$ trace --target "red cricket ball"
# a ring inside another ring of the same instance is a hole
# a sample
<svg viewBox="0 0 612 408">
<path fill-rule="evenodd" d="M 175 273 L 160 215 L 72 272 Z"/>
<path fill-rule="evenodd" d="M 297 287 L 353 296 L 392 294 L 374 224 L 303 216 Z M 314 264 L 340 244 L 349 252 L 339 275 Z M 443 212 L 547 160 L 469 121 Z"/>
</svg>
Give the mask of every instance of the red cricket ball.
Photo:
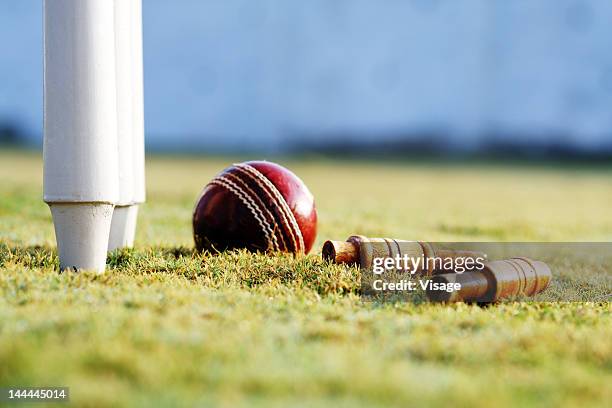
<svg viewBox="0 0 612 408">
<path fill-rule="evenodd" d="M 198 250 L 222 251 L 230 249 L 245 248 L 251 251 L 271 252 L 308 253 L 314 244 L 317 228 L 317 215 L 313 196 L 301 179 L 289 170 L 275 163 L 264 161 L 252 161 L 232 165 L 227 168 L 206 185 L 195 207 L 193 218 L 193 228 L 195 243 Z"/>
</svg>

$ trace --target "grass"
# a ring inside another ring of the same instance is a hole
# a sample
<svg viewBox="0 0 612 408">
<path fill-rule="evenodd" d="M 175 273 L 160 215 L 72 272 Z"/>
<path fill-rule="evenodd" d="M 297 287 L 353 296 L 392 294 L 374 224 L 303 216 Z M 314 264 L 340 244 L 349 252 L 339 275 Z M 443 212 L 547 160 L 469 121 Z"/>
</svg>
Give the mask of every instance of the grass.
<svg viewBox="0 0 612 408">
<path fill-rule="evenodd" d="M 607 406 L 612 398 L 612 323 L 610 303 L 511 303 L 482 308 L 478 306 L 367 302 L 357 296 L 358 271 L 325 264 L 317 255 L 325 238 L 343 239 L 355 233 L 423 240 L 595 240 L 612 241 L 610 169 L 536 168 L 486 165 L 334 162 L 327 160 L 280 160 L 303 178 L 316 197 L 320 219 L 318 240 L 312 255 L 303 257 L 253 255 L 237 252 L 213 256 L 193 253 L 190 222 L 192 207 L 202 185 L 232 160 L 224 158 L 188 158 L 154 157 L 148 161 L 148 203 L 142 207 L 136 249 L 111 254 L 106 275 L 58 273 L 53 231 L 48 209 L 41 199 L 41 161 L 38 153 L 7 151 L 0 153 L 0 386 L 70 386 L 72 403 L 79 406 L 176 406 L 213 404 L 223 406 L 492 406 Z"/>
</svg>

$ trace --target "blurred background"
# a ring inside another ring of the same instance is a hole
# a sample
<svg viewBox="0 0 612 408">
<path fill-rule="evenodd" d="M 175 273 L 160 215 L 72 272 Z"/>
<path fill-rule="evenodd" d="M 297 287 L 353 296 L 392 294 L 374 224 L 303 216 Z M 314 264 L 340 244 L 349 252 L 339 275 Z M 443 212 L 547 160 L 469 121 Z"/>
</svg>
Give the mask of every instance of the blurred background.
<svg viewBox="0 0 612 408">
<path fill-rule="evenodd" d="M 612 157 L 612 2 L 605 0 L 393 0 L 378 2 L 365 0 L 144 0 L 146 148 L 159 151 L 198 151 L 216 153 L 256 152 L 267 153 L 353 153 L 358 154 L 415 152 L 437 154 L 503 153 L 521 155 Z M 40 148 L 42 139 L 42 0 L 1 0 L 0 5 L 0 143 Z"/>
</svg>

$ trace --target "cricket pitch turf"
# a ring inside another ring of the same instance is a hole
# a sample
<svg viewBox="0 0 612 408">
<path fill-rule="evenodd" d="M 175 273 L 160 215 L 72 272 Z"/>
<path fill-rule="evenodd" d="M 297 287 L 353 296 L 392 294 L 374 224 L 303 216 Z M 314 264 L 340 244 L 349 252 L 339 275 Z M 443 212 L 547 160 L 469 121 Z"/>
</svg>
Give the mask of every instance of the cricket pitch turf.
<svg viewBox="0 0 612 408">
<path fill-rule="evenodd" d="M 112 253 L 106 275 L 57 273 L 53 228 L 48 207 L 42 201 L 42 164 L 39 152 L 0 151 L 0 386 L 70 386 L 72 404 L 79 406 L 177 406 L 214 404 L 222 406 L 466 406 L 607 406 L 612 400 L 612 308 L 609 302 L 541 303 L 511 303 L 487 307 L 417 303 L 372 303 L 360 299 L 358 270 L 326 264 L 318 256 L 324 239 L 344 239 L 353 234 L 436 241 L 514 240 L 541 241 L 612 241 L 612 168 L 575 169 L 481 164 L 424 164 L 278 159 L 302 178 L 315 195 L 319 216 L 319 234 L 312 254 L 306 257 L 250 255 L 239 251 L 215 256 L 194 254 L 191 232 L 192 208 L 204 183 L 233 161 L 229 158 L 152 156 L 147 162 L 147 203 L 141 208 L 136 249 Z"/>
</svg>

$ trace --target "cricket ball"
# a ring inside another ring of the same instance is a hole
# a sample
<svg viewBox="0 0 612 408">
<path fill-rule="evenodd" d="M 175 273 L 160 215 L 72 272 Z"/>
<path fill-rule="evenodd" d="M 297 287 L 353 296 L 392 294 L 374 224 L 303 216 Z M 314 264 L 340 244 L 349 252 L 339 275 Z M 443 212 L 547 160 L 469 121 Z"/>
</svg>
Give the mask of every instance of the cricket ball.
<svg viewBox="0 0 612 408">
<path fill-rule="evenodd" d="M 232 165 L 225 169 L 206 185 L 195 206 L 193 217 L 193 229 L 195 244 L 198 250 L 220 251 L 243 248 L 256 252 L 269 252 L 308 253 L 312 247 L 316 237 L 317 225 L 317 215 L 313 196 L 301 179 L 289 170 L 275 163 L 264 161 L 251 161 Z"/>
</svg>

